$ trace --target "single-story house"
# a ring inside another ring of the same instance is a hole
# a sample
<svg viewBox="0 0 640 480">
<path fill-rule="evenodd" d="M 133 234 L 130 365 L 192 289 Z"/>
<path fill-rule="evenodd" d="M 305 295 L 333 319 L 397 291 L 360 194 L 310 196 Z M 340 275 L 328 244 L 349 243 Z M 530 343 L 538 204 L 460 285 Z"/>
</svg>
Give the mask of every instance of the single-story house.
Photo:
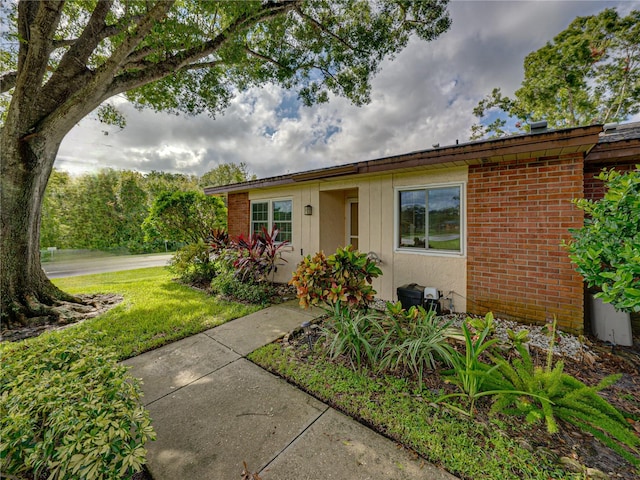
<svg viewBox="0 0 640 480">
<path fill-rule="evenodd" d="M 379 298 L 397 300 L 397 287 L 414 283 L 443 291 L 443 307 L 453 311 L 483 314 L 488 311 L 526 323 L 542 323 L 556 317 L 562 330 L 582 332 L 585 319 L 585 289 L 581 276 L 575 271 L 561 242 L 570 238 L 569 229 L 583 225 L 583 213 L 571 203 L 575 198 L 599 198 L 604 191 L 601 182 L 593 177 L 604 167 L 630 169 L 640 162 L 640 123 L 605 127 L 597 125 L 557 130 L 543 128 L 528 134 L 452 145 L 371 160 L 204 189 L 207 194 L 228 196 L 228 234 L 235 236 L 276 226 L 280 229 L 279 239 L 291 242 L 285 256 L 287 263 L 278 269 L 276 280 L 286 282 L 302 257 L 322 250 L 328 254 L 349 243 L 379 259 L 383 275 L 373 282 Z"/>
</svg>

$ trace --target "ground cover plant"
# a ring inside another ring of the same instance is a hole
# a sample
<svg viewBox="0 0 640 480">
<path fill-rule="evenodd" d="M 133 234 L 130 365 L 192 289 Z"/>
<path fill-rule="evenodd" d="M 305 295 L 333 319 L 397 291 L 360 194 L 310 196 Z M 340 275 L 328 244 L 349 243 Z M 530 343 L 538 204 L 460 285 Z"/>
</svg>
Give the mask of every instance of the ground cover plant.
<svg viewBox="0 0 640 480">
<path fill-rule="evenodd" d="M 127 369 L 117 363 L 117 355 L 113 349 L 99 346 L 88 334 L 71 335 L 55 332 L 17 343 L 5 343 L 0 347 L 3 360 L 0 372 L 0 439 L 0 471 L 9 478 L 40 478 L 63 479 L 67 478 L 104 479 L 128 478 L 142 469 L 146 455 L 145 443 L 155 438 L 148 412 L 140 405 L 141 390 L 138 381 L 127 374 Z"/>
<path fill-rule="evenodd" d="M 640 472 L 636 460 L 621 457 L 590 434 L 558 417 L 559 431 L 554 434 L 549 433 L 544 422 L 525 422 L 519 414 L 492 413 L 492 397 L 477 398 L 473 417 L 465 416 L 439 402 L 443 394 L 456 392 L 458 388 L 441 374 L 444 364 L 436 371 L 428 371 L 421 386 L 414 375 L 372 367 L 366 362 L 357 370 L 346 356 L 331 358 L 329 345 L 320 337 L 310 352 L 304 334 L 300 332 L 285 340 L 268 345 L 250 354 L 250 360 L 296 385 L 320 399 L 415 451 L 420 455 L 463 479 L 540 479 L 561 478 L 572 479 L 600 478 L 596 469 L 619 478 L 637 479 Z M 630 426 L 640 427 L 640 381 L 637 368 L 622 363 L 613 355 L 602 352 L 598 370 L 606 372 L 624 369 L 626 382 L 606 390 L 603 397 L 612 403 L 634 407 L 624 414 Z M 599 382 L 592 366 L 567 358 L 565 370 L 577 377 L 582 372 L 582 382 Z M 638 433 L 626 428 L 627 435 L 638 437 Z M 460 402 L 457 409 L 468 407 L 468 403 Z M 638 453 L 626 450 L 638 460 Z M 519 396 L 523 404 L 527 401 Z"/>
</svg>

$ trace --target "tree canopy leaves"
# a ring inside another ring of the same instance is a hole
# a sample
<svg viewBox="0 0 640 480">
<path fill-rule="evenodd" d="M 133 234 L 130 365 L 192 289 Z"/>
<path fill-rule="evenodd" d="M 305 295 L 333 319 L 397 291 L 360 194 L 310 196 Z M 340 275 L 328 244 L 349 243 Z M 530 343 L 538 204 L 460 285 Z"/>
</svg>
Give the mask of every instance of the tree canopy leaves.
<svg viewBox="0 0 640 480">
<path fill-rule="evenodd" d="M 129 170 L 104 169 L 98 172 L 72 176 L 63 171 L 53 170 L 44 196 L 40 240 L 40 248 L 55 246 L 60 249 L 125 250 L 131 253 L 163 251 L 168 247 L 173 248 L 185 241 L 183 233 L 163 235 L 154 230 L 144 231 L 142 226 L 157 198 L 171 195 L 177 192 L 194 192 L 206 185 L 222 185 L 251 179 L 245 164 L 221 164 L 200 177 L 182 174 L 155 171 L 145 174 Z M 224 222 L 224 218 L 217 220 Z"/>
<path fill-rule="evenodd" d="M 254 180 L 257 178 L 255 174 L 250 174 L 247 166 L 243 161 L 239 164 L 231 163 L 221 164 L 201 176 L 199 180 L 199 187 L 215 186 L 230 185 L 228 184 L 238 183 L 250 180 Z"/>
<path fill-rule="evenodd" d="M 0 59 L 7 72 L 1 76 L 1 92 L 10 90 L 21 99 L 31 98 L 36 92 L 48 96 L 46 112 L 74 105 L 88 113 L 113 95 L 123 94 L 138 107 L 192 114 L 221 112 L 239 89 L 270 82 L 297 89 L 306 104 L 326 101 L 330 93 L 346 96 L 358 105 L 369 100 L 370 79 L 384 58 L 391 57 L 406 45 L 412 34 L 431 41 L 450 26 L 445 0 L 385 1 L 355 0 L 312 0 L 226 1 L 196 0 L 141 2 L 105 0 L 99 2 L 74 1 L 20 2 L 11 14 L 11 29 L 3 35 L 10 45 Z M 112 104 L 104 107 L 99 118 L 123 125 Z"/>
<path fill-rule="evenodd" d="M 226 216 L 227 210 L 222 199 L 217 197 L 208 196 L 201 192 L 193 191 L 182 192 L 178 191 L 172 193 L 168 192 L 162 193 L 155 199 L 148 216 L 143 223 L 143 228 L 149 237 L 159 237 L 190 243 L 196 243 L 206 240 L 214 228 L 226 227 Z"/>
<path fill-rule="evenodd" d="M 1 181 L 0 196 L 0 273 L 2 314 L 21 324 L 58 315 L 49 307 L 61 298 L 69 298 L 49 281 L 41 268 L 38 244 L 43 196 L 60 144 L 68 132 L 85 117 L 102 105 L 101 120 L 123 125 L 115 101 L 109 107 L 106 101 L 117 95 L 125 97 L 137 107 L 190 114 L 208 113 L 212 116 L 223 110 L 234 95 L 247 87 L 273 83 L 296 90 L 305 104 L 327 101 L 330 94 L 342 95 L 359 105 L 369 100 L 370 82 L 384 60 L 400 52 L 413 35 L 430 41 L 448 28 L 447 0 L 265 0 L 227 1 L 201 0 L 56 0 L 3 2 L 0 61 L 0 122 Z"/>
<path fill-rule="evenodd" d="M 503 95 L 500 88 L 495 88 L 488 96 L 481 100 L 473 112 L 480 120 L 485 119 L 490 111 L 497 110 L 517 120 L 515 132 L 505 118 L 497 118 L 490 124 L 479 123 L 472 127 L 472 139 L 527 131 L 529 122 L 546 120 L 550 128 L 564 128 L 598 123 L 619 122 L 640 111 L 640 10 L 634 10 L 622 18 L 615 9 L 607 8 L 597 15 L 578 17 L 562 32 L 540 49 L 527 55 L 524 61 L 524 80 L 512 99 Z"/>
</svg>

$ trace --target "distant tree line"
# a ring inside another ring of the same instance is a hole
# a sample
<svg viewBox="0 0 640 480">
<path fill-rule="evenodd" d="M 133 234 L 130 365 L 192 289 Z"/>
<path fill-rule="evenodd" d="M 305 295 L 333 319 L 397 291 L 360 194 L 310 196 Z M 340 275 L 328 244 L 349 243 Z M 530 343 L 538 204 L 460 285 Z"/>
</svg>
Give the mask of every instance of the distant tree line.
<svg viewBox="0 0 640 480">
<path fill-rule="evenodd" d="M 165 205 L 168 198 L 180 197 L 182 201 L 191 201 L 192 207 L 200 210 L 198 218 L 208 215 L 220 217 L 222 213 L 220 206 L 203 198 L 202 187 L 209 185 L 223 185 L 252 179 L 245 164 L 222 164 L 201 176 L 152 171 L 146 174 L 128 170 L 104 169 L 96 173 L 88 173 L 77 176 L 54 169 L 47 187 L 43 204 L 40 238 L 40 248 L 55 247 L 62 249 L 85 249 L 109 251 L 126 251 L 132 253 L 146 253 L 174 249 L 187 241 L 185 236 L 177 233 L 167 234 L 167 229 L 161 228 L 157 218 L 147 219 L 153 211 L 157 215 L 158 204 Z M 218 218 L 211 227 L 226 223 L 226 218 Z"/>
</svg>

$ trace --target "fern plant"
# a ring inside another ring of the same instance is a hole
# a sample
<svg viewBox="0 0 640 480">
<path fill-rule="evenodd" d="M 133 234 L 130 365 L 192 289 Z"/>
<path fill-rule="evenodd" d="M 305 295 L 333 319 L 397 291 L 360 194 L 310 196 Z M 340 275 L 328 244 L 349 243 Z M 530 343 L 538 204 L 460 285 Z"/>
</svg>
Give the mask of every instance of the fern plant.
<svg viewBox="0 0 640 480">
<path fill-rule="evenodd" d="M 591 434 L 635 465 L 640 465 L 640 439 L 634 433 L 624 417 L 619 411 L 597 393 L 612 385 L 621 378 L 621 374 L 607 376 L 596 385 L 591 387 L 563 372 L 564 362 L 558 361 L 554 366 L 552 354 L 548 355 L 545 366 L 535 366 L 528 350 L 522 342 L 515 342 L 514 347 L 519 356 L 509 362 L 495 350 L 489 355 L 497 368 L 487 380 L 486 387 L 496 392 L 495 401 L 492 406 L 492 413 L 498 412 L 525 417 L 527 422 L 534 423 L 544 419 L 549 433 L 557 433 L 559 428 L 557 418 L 569 423 Z M 555 333 L 555 321 L 551 331 L 552 339 Z M 552 352 L 553 340 L 549 348 Z"/>
</svg>

